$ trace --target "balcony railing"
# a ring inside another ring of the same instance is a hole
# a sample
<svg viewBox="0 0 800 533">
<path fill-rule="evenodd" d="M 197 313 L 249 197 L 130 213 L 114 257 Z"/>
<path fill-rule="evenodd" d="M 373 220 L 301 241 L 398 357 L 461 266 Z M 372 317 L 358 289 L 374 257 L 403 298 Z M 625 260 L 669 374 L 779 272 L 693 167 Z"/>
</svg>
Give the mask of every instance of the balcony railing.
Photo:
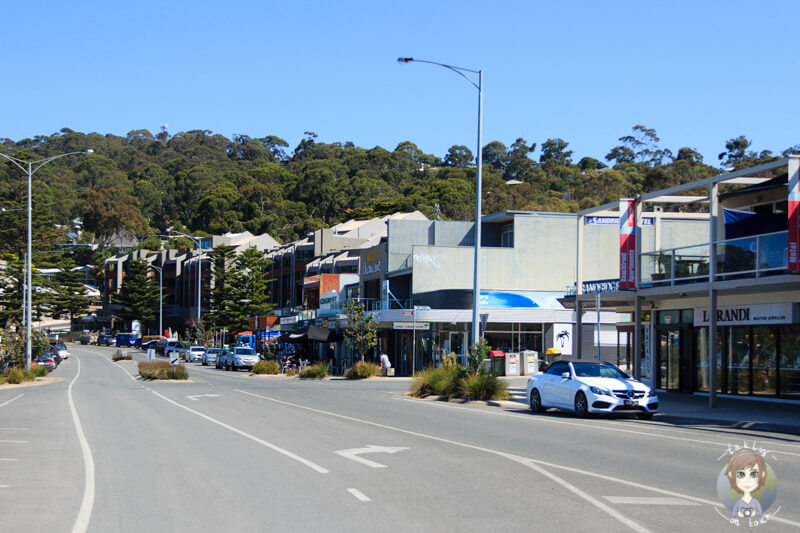
<svg viewBox="0 0 800 533">
<path fill-rule="evenodd" d="M 715 281 L 738 278 L 756 278 L 785 273 L 788 267 L 788 231 L 784 231 L 753 236 L 717 241 L 716 246 L 716 272 Z M 665 286 L 709 281 L 710 244 L 702 244 L 655 251 L 641 254 L 641 272 L 640 285 L 644 287 Z"/>
</svg>

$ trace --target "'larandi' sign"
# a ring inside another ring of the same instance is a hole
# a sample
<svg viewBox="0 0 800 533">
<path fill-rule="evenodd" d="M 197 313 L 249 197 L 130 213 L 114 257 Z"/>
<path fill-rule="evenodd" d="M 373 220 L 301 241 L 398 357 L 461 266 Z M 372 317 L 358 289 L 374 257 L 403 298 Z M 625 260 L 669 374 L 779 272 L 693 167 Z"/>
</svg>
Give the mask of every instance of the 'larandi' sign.
<svg viewBox="0 0 800 533">
<path fill-rule="evenodd" d="M 716 320 L 718 325 L 723 326 L 770 324 L 790 324 L 794 322 L 795 310 L 792 303 L 776 303 L 774 304 L 758 304 L 735 306 L 721 306 L 716 309 Z M 709 308 L 696 308 L 694 312 L 694 326 L 708 326 L 711 318 Z"/>
</svg>

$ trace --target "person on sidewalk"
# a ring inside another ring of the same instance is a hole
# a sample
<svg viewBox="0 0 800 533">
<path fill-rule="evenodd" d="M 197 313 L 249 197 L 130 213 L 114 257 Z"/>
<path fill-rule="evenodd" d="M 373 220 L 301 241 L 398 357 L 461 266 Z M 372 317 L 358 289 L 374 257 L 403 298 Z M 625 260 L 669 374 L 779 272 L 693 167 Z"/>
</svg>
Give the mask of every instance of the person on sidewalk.
<svg viewBox="0 0 800 533">
<path fill-rule="evenodd" d="M 380 366 L 381 372 L 383 376 L 389 375 L 389 370 L 392 366 L 387 354 L 381 352 L 379 357 L 380 361 Z"/>
</svg>

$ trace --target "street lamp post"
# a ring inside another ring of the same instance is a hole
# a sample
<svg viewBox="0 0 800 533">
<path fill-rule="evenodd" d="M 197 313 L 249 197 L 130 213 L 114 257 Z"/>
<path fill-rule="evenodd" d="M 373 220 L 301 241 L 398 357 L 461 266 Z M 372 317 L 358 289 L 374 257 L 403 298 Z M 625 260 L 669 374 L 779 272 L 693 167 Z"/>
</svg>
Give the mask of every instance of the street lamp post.
<svg viewBox="0 0 800 533">
<path fill-rule="evenodd" d="M 448 69 L 458 74 L 465 79 L 478 90 L 478 115 L 476 189 L 474 239 L 475 237 L 474 250 L 473 303 L 472 308 L 472 346 L 480 343 L 480 289 L 479 285 L 481 234 L 481 220 L 482 210 L 481 206 L 482 196 L 482 102 L 483 96 L 482 83 L 483 77 L 482 70 L 474 70 L 431 61 L 416 59 L 409 57 L 401 57 L 396 60 L 400 63 L 406 63 L 417 62 L 437 65 Z M 470 77 L 466 73 L 477 74 L 477 82 Z"/>
<path fill-rule="evenodd" d="M 157 271 L 159 275 L 159 330 L 158 335 L 163 335 L 163 269 L 160 267 L 154 265 L 150 265 L 150 267 Z"/>
<path fill-rule="evenodd" d="M 31 337 L 32 302 L 32 175 L 42 167 L 50 162 L 70 155 L 83 154 L 91 154 L 95 151 L 91 149 L 86 149 L 88 150 L 71 152 L 47 158 L 34 161 L 28 161 L 20 159 L 1 153 L 0 156 L 6 159 L 15 165 L 25 173 L 27 177 L 27 237 L 26 270 L 27 285 L 26 316 L 26 369 L 30 369 L 32 352 Z"/>
</svg>

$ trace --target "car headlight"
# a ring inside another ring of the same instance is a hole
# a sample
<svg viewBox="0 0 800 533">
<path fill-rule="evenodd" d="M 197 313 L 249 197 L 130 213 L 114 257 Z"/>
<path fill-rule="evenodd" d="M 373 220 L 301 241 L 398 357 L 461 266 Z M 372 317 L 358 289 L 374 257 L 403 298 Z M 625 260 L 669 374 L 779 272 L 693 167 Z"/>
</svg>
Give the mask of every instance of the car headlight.
<svg viewBox="0 0 800 533">
<path fill-rule="evenodd" d="M 653 398 L 657 397 L 657 392 L 654 390 L 649 390 L 647 393 L 647 397 L 653 397 Z"/>
<path fill-rule="evenodd" d="M 593 386 L 589 386 L 591 392 L 597 395 L 612 396 L 611 393 L 607 390 L 599 387 Z"/>
</svg>

